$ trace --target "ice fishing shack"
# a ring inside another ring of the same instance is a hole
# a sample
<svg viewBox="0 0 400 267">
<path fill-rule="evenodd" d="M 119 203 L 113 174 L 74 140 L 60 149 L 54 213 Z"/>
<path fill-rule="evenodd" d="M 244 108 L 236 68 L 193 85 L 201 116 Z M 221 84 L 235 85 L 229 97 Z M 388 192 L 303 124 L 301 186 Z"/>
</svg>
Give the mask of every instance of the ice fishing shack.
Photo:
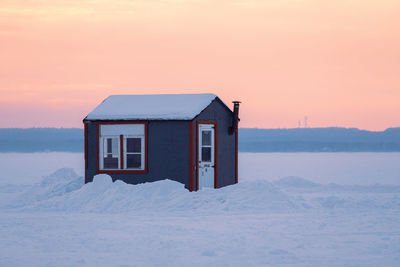
<svg viewBox="0 0 400 267">
<path fill-rule="evenodd" d="M 204 187 L 218 188 L 237 183 L 238 179 L 238 143 L 239 101 L 233 101 L 233 111 L 218 97 L 213 94 L 166 94 L 162 95 L 112 95 L 107 98 L 84 118 L 85 146 L 85 183 L 91 182 L 96 174 L 105 173 L 110 175 L 113 180 L 121 180 L 127 183 L 134 184 L 169 179 L 182 183 L 191 191 L 200 189 Z"/>
</svg>

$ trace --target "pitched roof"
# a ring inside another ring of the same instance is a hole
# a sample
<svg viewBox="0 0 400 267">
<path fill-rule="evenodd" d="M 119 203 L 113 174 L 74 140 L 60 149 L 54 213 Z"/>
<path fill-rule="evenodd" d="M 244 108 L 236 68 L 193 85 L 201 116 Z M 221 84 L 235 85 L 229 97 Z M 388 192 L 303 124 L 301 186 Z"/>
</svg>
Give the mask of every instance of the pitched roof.
<svg viewBox="0 0 400 267">
<path fill-rule="evenodd" d="M 84 120 L 190 120 L 194 118 L 212 102 L 217 96 L 213 94 L 161 94 L 159 95 L 111 95 L 106 99 L 91 112 L 88 115 Z"/>
</svg>

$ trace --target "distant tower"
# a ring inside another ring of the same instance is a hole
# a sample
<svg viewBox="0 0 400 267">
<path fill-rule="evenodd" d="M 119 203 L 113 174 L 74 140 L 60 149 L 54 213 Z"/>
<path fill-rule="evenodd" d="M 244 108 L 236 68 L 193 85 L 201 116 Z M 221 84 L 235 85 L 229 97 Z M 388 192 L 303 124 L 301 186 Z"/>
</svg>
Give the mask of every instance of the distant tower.
<svg viewBox="0 0 400 267">
<path fill-rule="evenodd" d="M 307 124 L 308 118 L 306 115 L 304 118 L 304 128 L 307 128 L 309 126 Z"/>
<path fill-rule="evenodd" d="M 302 121 L 298 120 L 298 128 L 301 128 L 301 122 Z"/>
</svg>

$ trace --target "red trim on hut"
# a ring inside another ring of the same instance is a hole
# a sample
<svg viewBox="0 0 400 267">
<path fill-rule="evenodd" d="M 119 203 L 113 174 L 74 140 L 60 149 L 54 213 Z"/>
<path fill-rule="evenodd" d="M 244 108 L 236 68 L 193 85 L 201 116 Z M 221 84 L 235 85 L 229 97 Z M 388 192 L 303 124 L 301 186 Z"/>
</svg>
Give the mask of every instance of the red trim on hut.
<svg viewBox="0 0 400 267">
<path fill-rule="evenodd" d="M 238 130 L 236 130 L 235 135 L 235 173 L 236 183 L 238 183 Z"/>
<path fill-rule="evenodd" d="M 193 121 L 190 121 L 189 124 L 189 191 L 191 191 L 191 193 L 194 189 L 194 125 Z"/>
<path fill-rule="evenodd" d="M 199 168 L 198 164 L 199 144 L 199 133 L 198 135 L 199 124 L 213 124 L 214 126 L 214 177 L 214 188 L 217 189 L 218 187 L 218 137 L 217 139 L 218 133 L 218 122 L 210 121 L 197 121 L 196 126 L 196 149 L 197 153 L 196 154 L 196 171 L 197 169 L 196 185 L 197 191 L 199 188 L 198 184 L 199 182 L 199 171 L 198 173 Z"/>
<path fill-rule="evenodd" d="M 123 135 L 120 135 L 120 169 L 123 169 L 124 168 L 124 164 L 123 149 L 124 149 L 123 146 Z"/>
<path fill-rule="evenodd" d="M 84 182 L 86 185 L 87 181 L 87 177 L 88 161 L 88 151 L 87 153 L 88 147 L 88 143 L 87 145 L 88 140 L 87 135 L 88 137 L 87 130 L 87 123 L 84 123 L 84 153 L 85 169 L 85 173 Z"/>
</svg>

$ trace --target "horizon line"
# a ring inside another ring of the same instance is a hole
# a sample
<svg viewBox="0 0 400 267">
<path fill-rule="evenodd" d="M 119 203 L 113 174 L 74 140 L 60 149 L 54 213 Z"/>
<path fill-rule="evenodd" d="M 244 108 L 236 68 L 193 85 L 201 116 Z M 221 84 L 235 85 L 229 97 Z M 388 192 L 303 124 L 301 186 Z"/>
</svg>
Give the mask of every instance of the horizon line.
<svg viewBox="0 0 400 267">
<path fill-rule="evenodd" d="M 288 128 L 284 127 L 270 128 L 247 127 L 239 127 L 239 129 L 247 129 L 268 130 L 287 130 L 304 129 L 302 130 L 311 129 L 328 129 L 332 128 L 349 129 L 355 129 L 360 131 L 377 132 L 384 132 L 390 129 L 395 129 L 400 128 L 400 126 L 389 127 L 385 129 L 380 131 L 357 128 L 358 127 L 353 127 L 333 126 L 329 126 L 325 127 L 298 127 Z M 82 130 L 85 128 L 73 127 L 0 127 L 0 130 L 5 129 L 19 129 L 23 130 L 34 129 L 78 129 Z"/>
</svg>

